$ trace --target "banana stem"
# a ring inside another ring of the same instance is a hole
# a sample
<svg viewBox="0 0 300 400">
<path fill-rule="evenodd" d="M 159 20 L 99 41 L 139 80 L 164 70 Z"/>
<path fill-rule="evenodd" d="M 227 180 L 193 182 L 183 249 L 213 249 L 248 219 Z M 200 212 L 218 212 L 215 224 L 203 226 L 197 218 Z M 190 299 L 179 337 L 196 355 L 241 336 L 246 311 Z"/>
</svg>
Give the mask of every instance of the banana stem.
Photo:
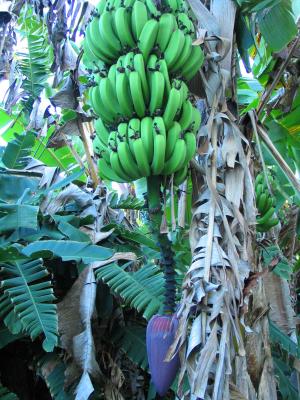
<svg viewBox="0 0 300 400">
<path fill-rule="evenodd" d="M 173 313 L 175 309 L 176 287 L 174 268 L 174 254 L 171 248 L 171 242 L 166 234 L 160 234 L 160 228 L 162 216 L 161 195 L 160 187 L 161 185 L 161 180 L 159 176 L 151 176 L 147 178 L 147 184 L 148 204 L 149 218 L 151 222 L 152 232 L 156 239 L 160 248 L 161 264 L 164 269 L 165 287 L 164 312 L 166 314 Z"/>
</svg>

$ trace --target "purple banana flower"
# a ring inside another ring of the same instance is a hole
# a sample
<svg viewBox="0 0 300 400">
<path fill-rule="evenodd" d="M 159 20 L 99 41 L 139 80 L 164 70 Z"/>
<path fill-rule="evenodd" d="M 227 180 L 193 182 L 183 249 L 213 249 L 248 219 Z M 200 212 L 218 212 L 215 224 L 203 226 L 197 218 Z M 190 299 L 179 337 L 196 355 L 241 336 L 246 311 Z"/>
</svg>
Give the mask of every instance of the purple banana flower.
<svg viewBox="0 0 300 400">
<path fill-rule="evenodd" d="M 160 396 L 164 396 L 167 392 L 175 377 L 180 365 L 178 353 L 170 362 L 165 362 L 164 360 L 169 348 L 173 342 L 178 325 L 178 319 L 173 315 L 154 315 L 149 322 L 147 327 L 146 336 L 147 351 L 150 373 L 151 371 L 152 380 L 157 391 Z"/>
</svg>

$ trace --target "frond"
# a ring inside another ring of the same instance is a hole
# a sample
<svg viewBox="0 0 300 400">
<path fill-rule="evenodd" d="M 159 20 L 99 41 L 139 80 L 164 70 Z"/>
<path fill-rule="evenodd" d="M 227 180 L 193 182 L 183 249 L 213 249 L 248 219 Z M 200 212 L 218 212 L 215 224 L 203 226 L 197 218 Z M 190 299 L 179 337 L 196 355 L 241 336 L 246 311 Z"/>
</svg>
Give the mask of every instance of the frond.
<svg viewBox="0 0 300 400">
<path fill-rule="evenodd" d="M 144 317 L 148 320 L 162 308 L 162 304 L 164 291 L 164 279 L 162 273 L 157 265 L 153 264 L 144 265 L 142 268 L 135 272 L 126 271 L 121 267 L 114 263 L 97 269 L 95 274 L 97 279 L 102 279 L 111 289 L 114 294 L 120 295 L 128 306 L 135 308 L 138 312 L 142 312 Z"/>
<path fill-rule="evenodd" d="M 129 194 L 130 195 L 124 195 L 119 196 L 117 192 L 112 191 L 108 193 L 107 198 L 108 203 L 111 208 L 116 209 L 128 209 L 139 210 L 145 207 L 145 202 L 134 196 Z"/>
<path fill-rule="evenodd" d="M 70 400 L 74 398 L 71 394 L 65 392 L 64 388 L 65 374 L 66 366 L 62 360 L 54 353 L 43 356 L 39 359 L 37 364 L 38 366 L 37 373 L 42 377 L 46 384 L 49 390 L 52 399 L 57 400 Z"/>
<path fill-rule="evenodd" d="M 15 139 L 14 139 L 8 143 L 5 149 L 2 157 L 2 161 L 5 166 L 10 169 L 23 169 L 28 163 L 30 159 L 31 152 L 35 142 L 35 137 L 33 133 L 29 132 L 24 134 L 19 134 L 15 133 Z"/>
<path fill-rule="evenodd" d="M 149 369 L 148 368 L 148 363 L 146 347 L 146 329 L 139 325 L 133 325 L 119 328 L 116 332 L 112 339 L 114 344 L 121 348 L 132 362 L 140 367 L 145 370 Z"/>
<path fill-rule="evenodd" d="M 27 42 L 27 52 L 17 53 L 19 69 L 24 78 L 22 83 L 22 87 L 27 95 L 27 96 L 32 98 L 33 100 L 40 95 L 48 78 L 50 72 L 51 58 L 51 50 L 47 40 L 46 30 L 43 23 L 33 16 L 24 15 L 20 30 L 21 28 L 21 34 Z"/>
<path fill-rule="evenodd" d="M 0 271 L 1 288 L 4 295 L 1 299 L 0 304 L 0 315 L 5 320 L 13 312 L 21 322 L 22 326 L 22 332 L 29 334 L 34 341 L 40 334 L 44 334 L 45 338 L 43 342 L 43 347 L 45 351 L 52 351 L 57 342 L 57 322 L 56 305 L 52 303 L 55 298 L 53 292 L 47 270 L 40 259 L 36 260 L 30 260 L 19 260 L 9 264 L 2 264 Z M 13 327 L 11 323 L 7 323 L 7 327 L 11 330 Z"/>
<path fill-rule="evenodd" d="M 0 384 L 0 399 L 3 400 L 17 400 L 18 398 L 19 397 L 15 394 L 11 392 L 6 388 L 4 387 Z"/>
</svg>

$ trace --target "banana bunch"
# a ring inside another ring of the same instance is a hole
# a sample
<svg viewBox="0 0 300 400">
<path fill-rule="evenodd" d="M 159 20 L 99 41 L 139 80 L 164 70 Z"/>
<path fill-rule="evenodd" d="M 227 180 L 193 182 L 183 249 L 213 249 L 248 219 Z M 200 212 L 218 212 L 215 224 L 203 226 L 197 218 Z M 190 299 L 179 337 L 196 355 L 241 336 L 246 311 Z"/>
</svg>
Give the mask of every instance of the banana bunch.
<svg viewBox="0 0 300 400">
<path fill-rule="evenodd" d="M 83 45 L 84 55 L 83 60 L 86 66 L 92 70 L 100 71 L 116 63 L 119 57 L 133 51 L 141 53 L 146 64 L 150 55 L 154 53 L 165 60 L 170 73 L 175 73 L 188 80 L 192 78 L 199 69 L 203 61 L 203 54 L 200 46 L 192 46 L 192 42 L 195 37 L 195 29 L 191 10 L 186 1 L 180 0 L 164 0 L 159 9 L 153 0 L 100 0 L 92 19 L 86 29 Z"/>
<path fill-rule="evenodd" d="M 98 119 L 95 123 L 96 135 L 96 139 L 94 142 L 95 149 L 99 156 L 99 170 L 100 176 L 104 179 L 108 179 L 117 182 L 129 182 L 143 177 L 147 177 L 151 175 L 170 175 L 174 174 L 174 182 L 177 186 L 185 179 L 188 167 L 187 166 L 194 154 L 196 149 L 196 136 L 194 131 L 183 129 L 179 122 L 175 121 L 168 130 L 166 127 L 163 118 L 158 116 L 152 118 L 147 116 L 141 119 L 133 118 L 127 122 L 120 123 L 115 130 L 111 131 L 107 130 L 102 120 Z"/>
<path fill-rule="evenodd" d="M 257 219 L 257 223 L 256 228 L 258 232 L 266 232 L 276 225 L 277 225 L 279 221 L 277 217 L 274 217 L 275 208 L 274 199 L 270 194 L 265 181 L 263 173 L 257 175 L 255 182 L 256 204 L 258 211 L 260 215 Z M 274 179 L 270 176 L 267 177 L 271 183 Z"/>
<path fill-rule="evenodd" d="M 186 178 L 189 162 L 196 151 L 196 135 L 200 127 L 201 117 L 185 82 L 193 77 L 203 63 L 204 56 L 200 47 L 191 45 L 196 36 L 192 12 L 186 0 L 162 0 L 158 5 L 152 0 L 100 0 L 92 19 L 87 27 L 83 47 L 85 65 L 91 69 L 91 86 L 88 92 L 89 101 L 94 113 L 98 118 L 95 123 L 97 137 L 93 144 L 99 156 L 99 172 L 102 178 L 118 182 L 127 182 L 152 175 L 173 176 L 173 181 L 177 186 Z"/>
</svg>

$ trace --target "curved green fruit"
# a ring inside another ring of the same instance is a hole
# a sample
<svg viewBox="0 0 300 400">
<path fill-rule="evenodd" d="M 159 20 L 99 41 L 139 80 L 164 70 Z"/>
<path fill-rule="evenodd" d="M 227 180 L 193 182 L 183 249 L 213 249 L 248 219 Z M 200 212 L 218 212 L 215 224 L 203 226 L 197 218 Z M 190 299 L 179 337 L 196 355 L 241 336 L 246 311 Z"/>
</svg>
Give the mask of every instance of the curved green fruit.
<svg viewBox="0 0 300 400">
<path fill-rule="evenodd" d="M 181 55 L 184 46 L 185 40 L 184 33 L 180 30 L 178 29 L 173 32 L 168 45 L 164 53 L 164 57 L 168 66 L 169 70 L 172 71 L 174 66 L 176 65 L 176 63 Z"/>
<path fill-rule="evenodd" d="M 159 71 L 163 74 L 165 83 L 165 95 L 164 100 L 167 101 L 171 90 L 171 85 L 168 68 L 166 62 L 164 58 L 158 60 L 157 64 L 159 68 Z M 150 56 L 149 61 L 151 57 L 152 56 Z"/>
<path fill-rule="evenodd" d="M 141 138 L 133 140 L 133 150 L 135 159 L 137 163 L 138 169 L 140 173 L 140 175 L 146 177 L 150 175 L 151 173 L 150 166 L 148 162 L 148 159 L 145 147 Z"/>
<path fill-rule="evenodd" d="M 196 150 L 196 138 L 193 132 L 186 132 L 184 135 L 184 140 L 186 144 L 186 157 L 184 163 L 184 164 L 188 164 L 192 159 L 195 154 Z"/>
<path fill-rule="evenodd" d="M 132 116 L 133 112 L 134 109 L 130 91 L 129 80 L 125 72 L 117 72 L 116 77 L 116 95 L 119 105 L 120 109 L 120 113 L 128 118 Z"/>
<path fill-rule="evenodd" d="M 123 122 L 119 124 L 117 130 L 117 145 L 120 142 L 129 140 L 128 139 L 128 124 L 124 122 Z"/>
<path fill-rule="evenodd" d="M 119 105 L 117 101 L 117 97 L 115 96 L 114 95 L 114 90 L 109 79 L 107 78 L 103 78 L 100 80 L 99 89 L 100 95 L 103 103 L 108 113 L 111 114 L 112 118 L 115 119 L 120 112 Z"/>
<path fill-rule="evenodd" d="M 141 137 L 141 120 L 137 118 L 133 118 L 129 121 L 128 126 L 128 141 L 131 152 L 134 154 L 133 145 L 133 141 Z"/>
<path fill-rule="evenodd" d="M 166 142 L 166 137 L 162 134 L 154 134 L 154 147 L 153 160 L 151 166 L 151 171 L 153 175 L 160 175 L 164 167 L 165 158 Z"/>
<path fill-rule="evenodd" d="M 111 54 L 104 53 L 104 51 L 101 47 L 100 49 L 99 46 L 95 40 L 95 43 L 93 37 L 95 37 L 96 33 L 92 33 L 91 30 L 92 27 L 96 30 L 98 26 L 95 22 L 93 26 L 92 24 L 93 20 L 87 27 L 85 34 L 85 39 L 87 40 L 87 44 L 89 48 L 96 57 L 102 61 L 108 64 L 112 64 L 112 59 Z M 100 32 L 98 34 L 100 37 Z"/>
<path fill-rule="evenodd" d="M 178 187 L 181 184 L 186 180 L 188 171 L 188 167 L 186 164 L 186 166 L 182 168 L 174 174 L 173 183 L 174 185 Z"/>
<path fill-rule="evenodd" d="M 153 135 L 153 122 L 151 117 L 144 117 L 141 121 L 140 130 L 141 134 L 141 138 L 146 152 L 148 163 L 150 164 L 152 163 L 153 155 L 153 140 L 154 142 Z"/>
<path fill-rule="evenodd" d="M 182 31 L 183 29 L 184 34 L 188 36 L 194 36 L 195 32 L 195 28 L 192 21 L 191 20 L 187 14 L 182 12 L 177 14 L 177 20 L 178 26 Z"/>
<path fill-rule="evenodd" d="M 134 71 L 129 74 L 129 83 L 131 95 L 135 111 L 140 118 L 144 116 L 146 108 L 142 90 L 141 80 L 139 75 L 137 71 Z"/>
<path fill-rule="evenodd" d="M 164 122 L 167 130 L 168 129 L 169 129 L 173 123 L 175 117 L 181 104 L 181 95 L 179 90 L 173 87 L 172 88 L 170 92 L 168 100 L 163 116 Z"/>
<path fill-rule="evenodd" d="M 135 180 L 141 177 L 139 172 L 138 169 L 137 163 L 136 163 L 130 150 L 129 145 L 127 142 L 120 142 L 118 146 L 118 151 L 119 159 L 124 170 L 127 175 L 130 176 L 131 180 Z"/>
<path fill-rule="evenodd" d="M 182 111 L 181 118 L 180 116 L 179 122 L 183 130 L 189 129 L 191 126 L 193 122 L 194 113 L 193 112 L 193 107 L 192 103 L 188 100 L 183 102 Z"/>
<path fill-rule="evenodd" d="M 175 72 L 179 71 L 186 65 L 190 62 L 190 58 L 192 51 L 192 40 L 190 36 L 188 35 L 185 36 L 184 45 L 180 56 L 177 60 L 173 68 L 173 72 Z"/>
<path fill-rule="evenodd" d="M 265 207 L 266 206 L 269 195 L 269 193 L 267 192 L 263 192 L 257 199 L 257 207 L 260 213 L 262 214 L 262 212 Z"/>
<path fill-rule="evenodd" d="M 189 80 L 193 78 L 195 74 L 199 71 L 204 61 L 204 54 L 202 50 L 199 46 L 193 46 L 192 51 L 190 57 L 190 61 L 183 67 L 181 72 L 182 76 Z"/>
<path fill-rule="evenodd" d="M 147 62 L 149 55 L 153 48 L 156 41 L 158 29 L 158 22 L 154 19 L 149 19 L 143 28 L 143 29 L 139 37 L 138 44 L 138 46 L 140 50 L 143 55 L 144 61 Z"/>
<path fill-rule="evenodd" d="M 261 225 L 265 224 L 273 215 L 275 211 L 275 209 L 276 208 L 272 207 L 262 216 L 263 217 L 257 218 L 257 223 Z"/>
<path fill-rule="evenodd" d="M 134 57 L 133 63 L 135 71 L 137 71 L 140 77 L 142 88 L 144 98 L 147 105 L 149 104 L 149 89 L 146 74 L 145 65 L 143 57 L 141 53 L 137 53 Z"/>
<path fill-rule="evenodd" d="M 169 42 L 173 32 L 177 27 L 176 19 L 174 15 L 170 13 L 165 13 L 160 16 L 159 22 L 157 38 L 156 42 L 161 52 L 164 52 Z"/>
<path fill-rule="evenodd" d="M 142 31 L 148 20 L 148 14 L 146 6 L 142 1 L 138 0 L 134 2 L 132 12 L 131 19 L 132 31 L 136 41 L 137 40 L 138 40 L 140 36 Z"/>
<path fill-rule="evenodd" d="M 168 131 L 167 134 L 166 153 L 166 160 L 168 160 L 172 154 L 174 150 L 175 146 L 176 143 L 179 138 L 182 131 L 181 127 L 179 123 L 175 121 L 172 126 Z"/>
<path fill-rule="evenodd" d="M 124 181 L 129 182 L 131 181 L 131 179 L 126 173 L 122 167 L 119 157 L 118 152 L 116 151 L 111 151 L 110 154 L 110 163 L 113 170 L 117 175 L 121 177 Z"/>
<path fill-rule="evenodd" d="M 119 54 L 121 50 L 121 44 L 119 40 L 115 34 L 113 30 L 113 15 L 110 11 L 105 11 L 101 16 L 99 22 L 99 27 L 101 36 L 103 40 L 114 56 L 114 57 L 118 57 Z M 100 42 L 102 46 L 104 44 Z"/>
<path fill-rule="evenodd" d="M 166 139 L 166 127 L 164 121 L 162 117 L 157 116 L 153 118 L 153 132 L 154 136 L 156 134 L 163 135 Z"/>
<path fill-rule="evenodd" d="M 193 107 L 193 116 L 194 114 L 193 121 L 193 125 L 192 129 L 195 135 L 197 135 L 201 124 L 201 114 L 197 107 Z"/>
<path fill-rule="evenodd" d="M 145 3 L 149 11 L 151 17 L 158 18 L 161 14 L 161 12 L 157 9 L 156 5 L 153 0 L 145 0 Z"/>
<path fill-rule="evenodd" d="M 178 171 L 184 162 L 186 157 L 186 144 L 184 140 L 182 139 L 178 139 L 175 145 L 174 151 L 173 152 L 171 156 L 165 163 L 162 173 L 165 175 L 170 175 Z"/>
<path fill-rule="evenodd" d="M 110 164 L 102 157 L 100 157 L 98 162 L 99 174 L 102 179 L 104 179 L 120 183 L 127 182 L 115 173 L 112 169 Z"/>
<path fill-rule="evenodd" d="M 94 121 L 94 126 L 96 133 L 97 136 L 101 142 L 105 145 L 107 145 L 108 138 L 109 136 L 109 132 L 107 128 L 105 126 L 101 118 L 98 118 L 98 119 Z"/>
<path fill-rule="evenodd" d="M 116 11 L 114 15 L 115 25 L 116 32 L 118 36 L 120 42 L 123 47 L 133 48 L 136 46 L 131 30 L 131 16 L 127 8 L 123 7 L 119 7 Z"/>
<path fill-rule="evenodd" d="M 255 193 L 257 198 L 261 195 L 264 190 L 264 185 L 260 183 L 256 185 L 255 188 Z"/>
<path fill-rule="evenodd" d="M 164 88 L 165 84 L 164 77 L 162 73 L 156 70 L 153 74 L 151 82 L 151 95 L 149 109 L 151 114 L 153 115 L 156 111 L 161 109 L 162 107 L 163 100 L 164 96 Z"/>
<path fill-rule="evenodd" d="M 132 50 L 125 55 L 124 60 L 123 67 L 124 65 L 126 75 L 129 77 L 130 72 L 134 71 L 134 53 Z"/>
</svg>

